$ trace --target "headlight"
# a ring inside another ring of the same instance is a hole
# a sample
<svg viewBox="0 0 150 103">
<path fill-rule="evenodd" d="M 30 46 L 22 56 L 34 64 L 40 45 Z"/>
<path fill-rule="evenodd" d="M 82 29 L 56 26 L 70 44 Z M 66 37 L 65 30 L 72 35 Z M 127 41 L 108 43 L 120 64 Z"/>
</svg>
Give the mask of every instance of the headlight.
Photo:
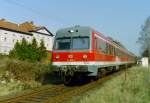
<svg viewBox="0 0 150 103">
<path fill-rule="evenodd" d="M 59 59 L 61 57 L 58 55 L 56 55 L 56 59 Z"/>
<path fill-rule="evenodd" d="M 87 59 L 88 56 L 85 54 L 83 55 L 83 59 Z"/>
<path fill-rule="evenodd" d="M 71 54 L 67 56 L 69 57 L 68 58 L 72 59 L 73 57 L 73 55 Z"/>
</svg>

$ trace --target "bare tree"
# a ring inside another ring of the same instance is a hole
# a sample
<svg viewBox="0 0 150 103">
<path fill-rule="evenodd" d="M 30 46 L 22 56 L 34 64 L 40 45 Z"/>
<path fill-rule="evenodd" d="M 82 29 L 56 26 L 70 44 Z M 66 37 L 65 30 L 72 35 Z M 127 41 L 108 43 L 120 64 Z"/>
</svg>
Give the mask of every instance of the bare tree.
<svg viewBox="0 0 150 103">
<path fill-rule="evenodd" d="M 139 37 L 137 42 L 141 44 L 141 49 L 142 55 L 144 52 L 144 56 L 145 56 L 149 57 L 150 60 L 150 18 L 150 17 L 148 17 L 145 22 L 145 23 L 142 27 L 142 29 L 140 33 L 140 37 Z M 146 54 L 148 55 L 145 55 Z"/>
</svg>

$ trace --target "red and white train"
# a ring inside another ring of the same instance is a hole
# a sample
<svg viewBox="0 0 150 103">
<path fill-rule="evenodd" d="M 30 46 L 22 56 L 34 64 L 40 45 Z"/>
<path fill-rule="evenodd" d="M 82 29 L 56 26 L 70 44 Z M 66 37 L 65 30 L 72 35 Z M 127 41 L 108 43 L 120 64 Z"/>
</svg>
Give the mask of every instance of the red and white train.
<svg viewBox="0 0 150 103">
<path fill-rule="evenodd" d="M 109 71 L 116 70 L 121 66 L 134 64 L 136 59 L 135 55 L 130 52 L 126 49 L 118 42 L 106 37 L 100 33 L 89 27 L 86 27 L 76 26 L 74 27 L 62 29 L 57 31 L 55 39 L 54 44 L 52 55 L 52 64 L 56 66 L 55 70 L 60 72 L 60 71 L 64 72 L 65 76 L 65 84 L 70 84 L 79 78 L 83 76 L 88 76 L 95 77 L 99 78 L 102 75 L 103 71 Z"/>
</svg>

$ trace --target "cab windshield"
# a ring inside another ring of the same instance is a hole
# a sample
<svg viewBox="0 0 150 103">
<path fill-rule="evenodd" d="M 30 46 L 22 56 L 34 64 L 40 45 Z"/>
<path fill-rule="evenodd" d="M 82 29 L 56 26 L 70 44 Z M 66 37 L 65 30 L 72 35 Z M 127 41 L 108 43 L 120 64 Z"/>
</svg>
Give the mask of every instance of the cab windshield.
<svg viewBox="0 0 150 103">
<path fill-rule="evenodd" d="M 72 49 L 75 50 L 84 49 L 88 49 L 89 47 L 89 38 L 87 37 L 74 37 L 72 40 Z"/>
<path fill-rule="evenodd" d="M 71 38 L 58 38 L 56 39 L 55 48 L 53 49 L 58 50 L 67 50 L 71 48 Z"/>
<path fill-rule="evenodd" d="M 71 50 L 69 49 L 74 50 L 78 50 L 89 49 L 89 37 L 74 37 L 70 38 L 57 38 L 55 42 L 55 45 L 54 49 L 57 50 Z"/>
</svg>

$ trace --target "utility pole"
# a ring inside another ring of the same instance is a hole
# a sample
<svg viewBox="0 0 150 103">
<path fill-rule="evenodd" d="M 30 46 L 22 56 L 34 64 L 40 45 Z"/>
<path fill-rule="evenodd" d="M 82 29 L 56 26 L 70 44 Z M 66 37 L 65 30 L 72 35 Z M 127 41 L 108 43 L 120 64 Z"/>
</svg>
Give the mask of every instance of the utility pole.
<svg viewBox="0 0 150 103">
<path fill-rule="evenodd" d="M 148 61 L 150 61 L 150 31 L 149 34 L 147 36 L 148 41 L 147 45 L 148 53 Z"/>
<path fill-rule="evenodd" d="M 127 68 L 128 68 L 127 64 L 125 64 L 125 82 L 127 79 Z"/>
</svg>

